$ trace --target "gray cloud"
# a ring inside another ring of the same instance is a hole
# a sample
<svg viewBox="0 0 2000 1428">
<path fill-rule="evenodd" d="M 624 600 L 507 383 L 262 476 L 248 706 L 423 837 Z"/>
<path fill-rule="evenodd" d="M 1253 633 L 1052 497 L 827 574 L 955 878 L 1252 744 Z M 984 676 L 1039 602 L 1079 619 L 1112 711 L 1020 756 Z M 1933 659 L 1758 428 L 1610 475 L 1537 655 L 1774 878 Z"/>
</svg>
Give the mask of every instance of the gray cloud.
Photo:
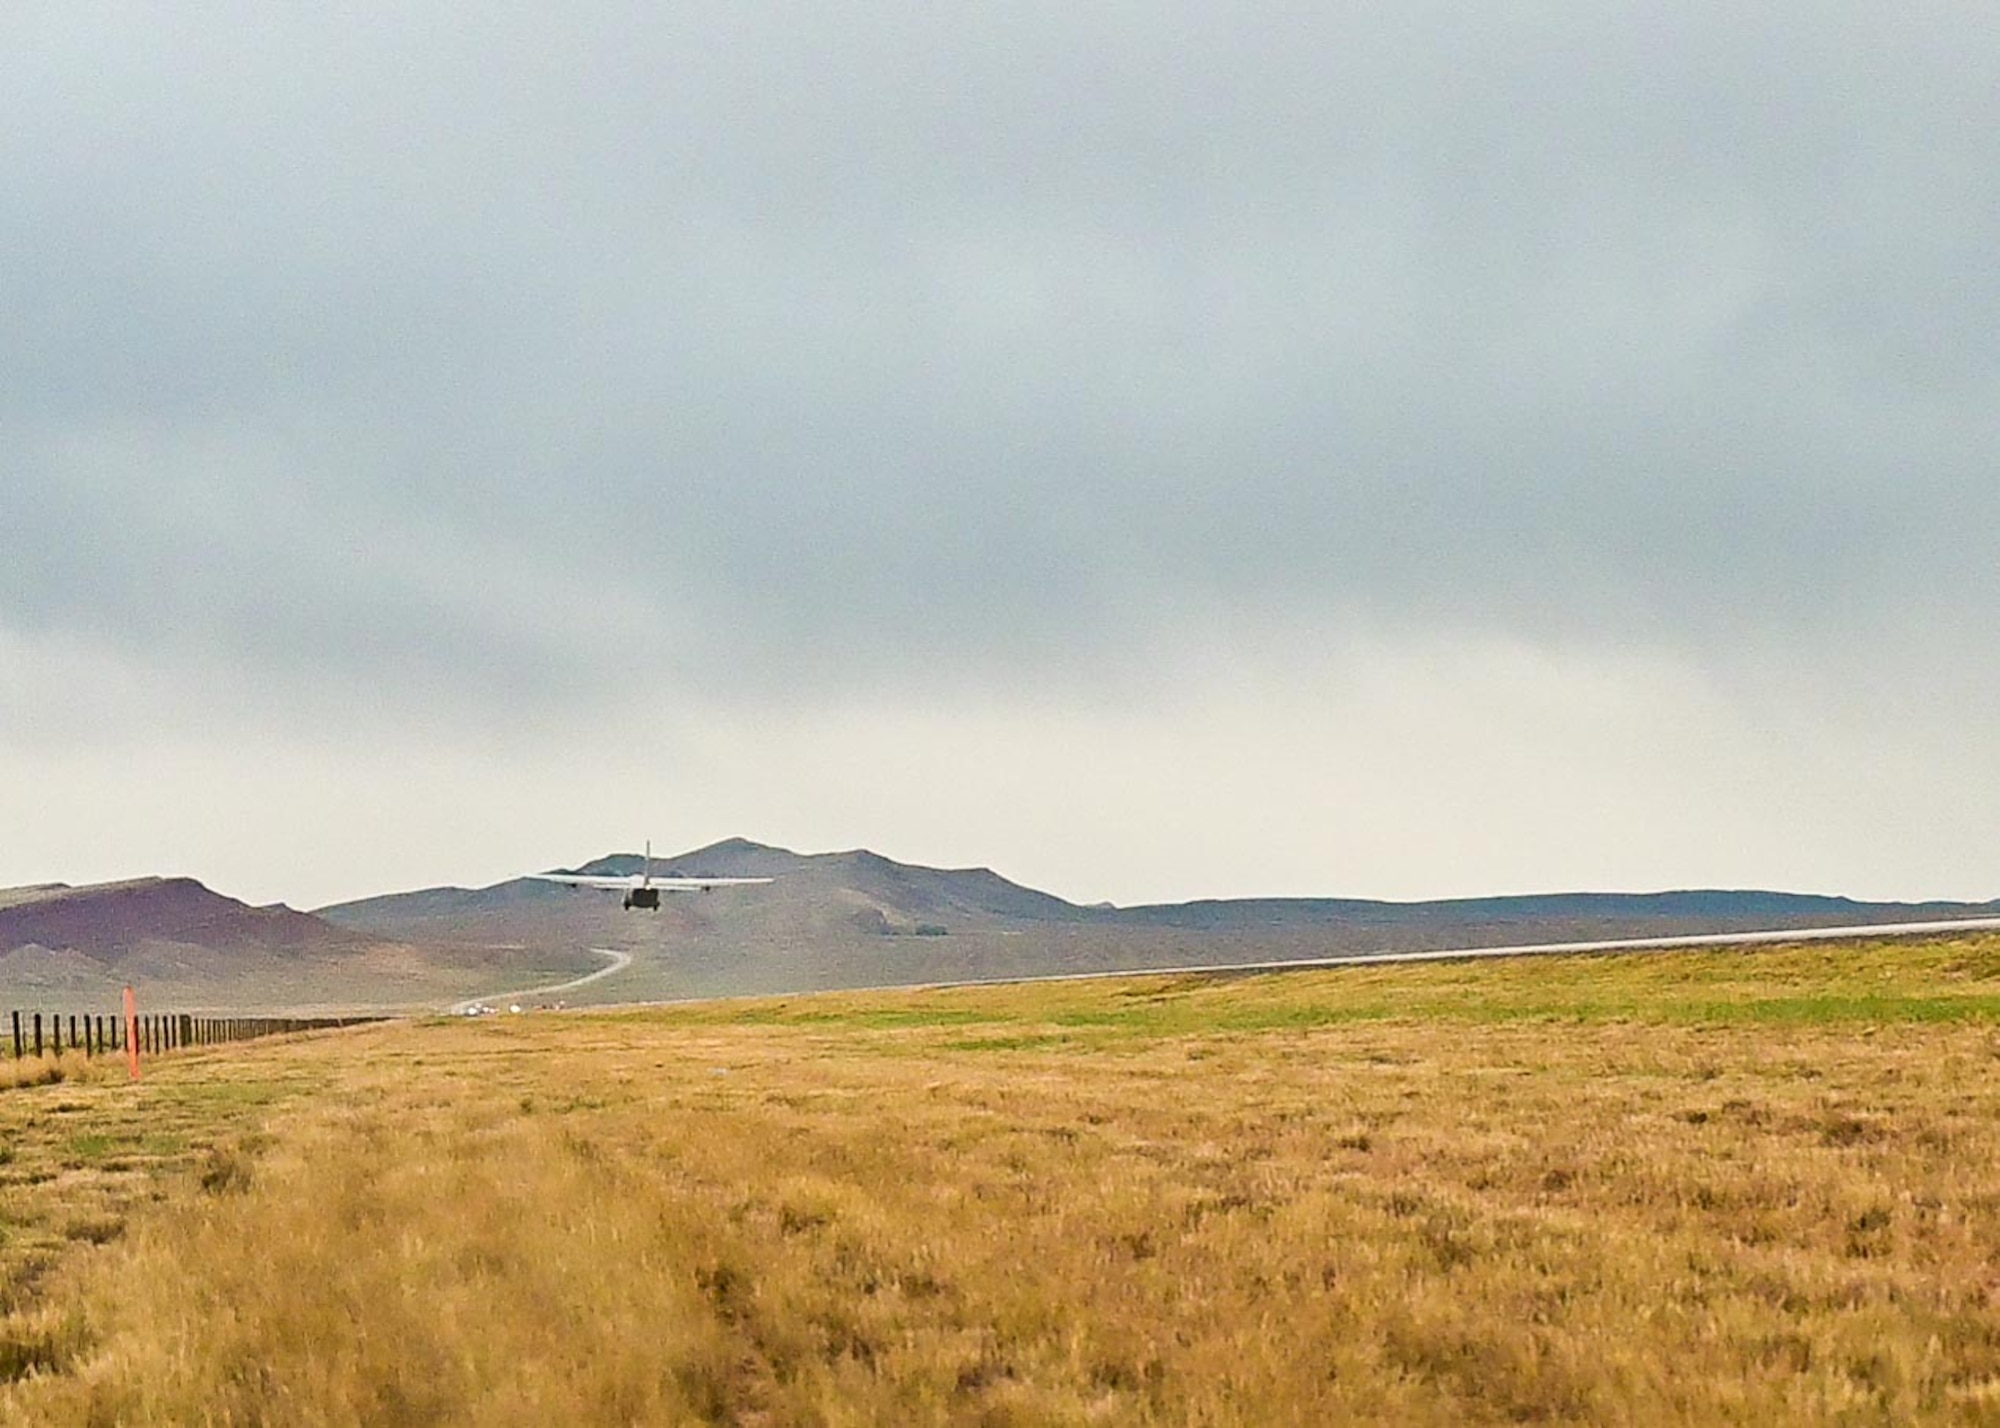
<svg viewBox="0 0 2000 1428">
<path fill-rule="evenodd" d="M 1717 661 L 1777 644 L 1803 658 L 1917 630 L 1976 638 L 2000 595 L 1991 561 L 1938 560 L 1955 535 L 1999 518 L 2000 213 L 1993 31 L 1974 7 L 1827 6 L 1778 18 L 1722 7 L 1537 6 L 1469 17 L 1454 6 L 1324 14 L 1323 8 L 778 6 L 574 6 L 559 25 L 531 8 L 410 7 L 370 20 L 130 6 L 112 19 L 29 6 L 22 72 L 0 100 L 0 460 L 0 628 L 86 636 L 150 661 L 207 661 L 275 678 L 421 672 L 424 696 L 557 702 L 615 694 L 648 670 L 721 692 L 936 677 L 1064 677 L 1219 626 L 1352 621 L 1678 648 Z"/>
</svg>

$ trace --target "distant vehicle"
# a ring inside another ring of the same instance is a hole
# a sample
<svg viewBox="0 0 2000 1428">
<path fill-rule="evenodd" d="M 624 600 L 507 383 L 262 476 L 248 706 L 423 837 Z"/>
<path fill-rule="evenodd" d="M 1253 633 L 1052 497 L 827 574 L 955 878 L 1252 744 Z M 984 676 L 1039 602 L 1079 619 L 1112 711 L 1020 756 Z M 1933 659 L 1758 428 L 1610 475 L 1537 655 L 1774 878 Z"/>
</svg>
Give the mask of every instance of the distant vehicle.
<svg viewBox="0 0 2000 1428">
<path fill-rule="evenodd" d="M 709 891 L 713 888 L 767 884 L 772 878 L 706 877 L 671 874 L 657 879 L 653 877 L 649 840 L 645 846 L 643 870 L 640 874 L 623 876 L 598 876 L 571 874 L 530 874 L 534 878 L 575 887 L 622 891 L 625 895 L 622 902 L 623 909 L 658 910 L 661 892 Z"/>
</svg>

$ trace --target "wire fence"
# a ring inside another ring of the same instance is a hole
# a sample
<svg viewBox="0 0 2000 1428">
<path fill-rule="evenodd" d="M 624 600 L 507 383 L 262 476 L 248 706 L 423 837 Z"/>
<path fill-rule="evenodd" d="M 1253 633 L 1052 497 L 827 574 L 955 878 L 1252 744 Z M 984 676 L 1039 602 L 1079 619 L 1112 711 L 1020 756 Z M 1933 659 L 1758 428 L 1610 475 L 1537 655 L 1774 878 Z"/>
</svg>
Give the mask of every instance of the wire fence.
<svg viewBox="0 0 2000 1428">
<path fill-rule="evenodd" d="M 127 1018 L 118 1014 L 72 1013 L 13 1010 L 10 1014 L 12 1059 L 80 1052 L 87 1057 L 129 1051 L 134 1045 L 144 1055 L 382 1021 L 382 1016 L 211 1016 L 188 1013 L 150 1013 Z"/>
</svg>

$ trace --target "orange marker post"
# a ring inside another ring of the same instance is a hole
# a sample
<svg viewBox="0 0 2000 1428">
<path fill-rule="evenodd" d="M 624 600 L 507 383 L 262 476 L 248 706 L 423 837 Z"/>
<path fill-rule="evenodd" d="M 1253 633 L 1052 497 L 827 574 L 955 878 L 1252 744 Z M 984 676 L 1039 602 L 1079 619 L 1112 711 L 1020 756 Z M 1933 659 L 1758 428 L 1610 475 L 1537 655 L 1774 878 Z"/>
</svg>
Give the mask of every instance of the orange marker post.
<svg viewBox="0 0 2000 1428">
<path fill-rule="evenodd" d="M 131 1080 L 136 1081 L 141 1078 L 140 1064 L 137 1009 L 134 989 L 128 984 L 123 990 L 123 1008 L 128 1068 Z"/>
</svg>

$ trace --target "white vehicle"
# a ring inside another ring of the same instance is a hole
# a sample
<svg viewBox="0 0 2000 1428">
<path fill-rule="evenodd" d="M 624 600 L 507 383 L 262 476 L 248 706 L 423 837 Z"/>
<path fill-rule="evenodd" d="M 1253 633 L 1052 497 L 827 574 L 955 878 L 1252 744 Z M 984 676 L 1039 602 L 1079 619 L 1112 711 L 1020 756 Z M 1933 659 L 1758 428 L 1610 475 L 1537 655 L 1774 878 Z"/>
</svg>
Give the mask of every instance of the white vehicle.
<svg viewBox="0 0 2000 1428">
<path fill-rule="evenodd" d="M 627 910 L 633 909 L 658 910 L 661 892 L 708 891 L 712 888 L 767 884 L 772 878 L 708 877 L 686 877 L 677 875 L 655 878 L 653 874 L 649 840 L 645 846 L 643 870 L 640 874 L 623 876 L 600 876 L 560 873 L 528 875 L 535 878 L 571 886 L 620 891 L 624 892 L 622 906 Z"/>
</svg>

